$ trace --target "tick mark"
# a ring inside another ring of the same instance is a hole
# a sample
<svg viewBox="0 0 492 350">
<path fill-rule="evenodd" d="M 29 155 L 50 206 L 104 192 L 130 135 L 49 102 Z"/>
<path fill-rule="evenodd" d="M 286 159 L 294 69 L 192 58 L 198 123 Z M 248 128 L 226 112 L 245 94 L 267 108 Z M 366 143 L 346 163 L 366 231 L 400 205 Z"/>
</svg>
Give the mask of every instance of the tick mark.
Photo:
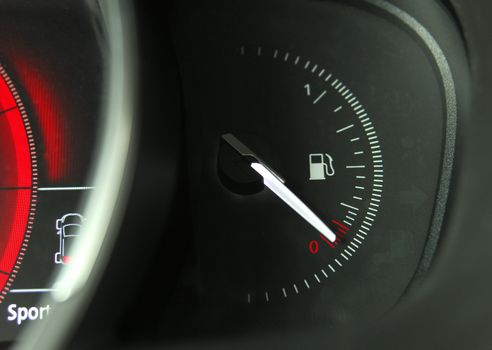
<svg viewBox="0 0 492 350">
<path fill-rule="evenodd" d="M 326 94 L 326 90 L 324 90 L 313 102 L 313 104 L 317 104 L 324 96 Z"/>
<path fill-rule="evenodd" d="M 350 124 L 352 125 L 349 125 L 343 128 L 336 131 L 337 134 L 350 129 L 354 127 L 354 124 Z"/>
</svg>

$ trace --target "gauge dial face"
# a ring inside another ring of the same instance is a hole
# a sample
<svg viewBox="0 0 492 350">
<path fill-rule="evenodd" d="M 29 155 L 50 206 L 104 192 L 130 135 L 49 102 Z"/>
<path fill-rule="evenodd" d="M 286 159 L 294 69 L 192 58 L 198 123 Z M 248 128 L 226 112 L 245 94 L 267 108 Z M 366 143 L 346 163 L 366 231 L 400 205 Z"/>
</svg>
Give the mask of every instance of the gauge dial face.
<svg viewBox="0 0 492 350">
<path fill-rule="evenodd" d="M 202 176 L 198 183 L 197 211 L 201 225 L 197 228 L 204 261 L 211 263 L 209 269 L 213 274 L 205 278 L 212 289 L 232 291 L 228 297 L 238 303 L 263 303 L 295 297 L 329 282 L 333 275 L 343 273 L 343 268 L 362 247 L 372 228 L 381 204 L 383 187 L 383 154 L 376 127 L 369 112 L 350 88 L 338 75 L 309 57 L 302 57 L 294 52 L 263 46 L 238 46 L 230 55 L 236 55 L 234 73 L 223 83 L 222 98 L 216 102 L 217 113 L 206 121 L 201 158 L 209 160 L 202 170 Z M 264 163 L 284 180 L 286 186 L 338 237 L 334 243 L 298 214 L 267 186 L 248 189 L 249 184 L 265 181 L 242 162 L 229 154 L 231 150 L 221 140 L 221 134 L 228 132 L 232 134 L 255 153 Z M 192 155 L 192 162 L 198 161 Z"/>
<path fill-rule="evenodd" d="M 426 246 L 441 172 L 446 117 L 442 83 L 430 55 L 407 29 L 366 8 L 330 2 L 285 6 L 281 13 L 265 7 L 260 15 L 255 5 L 238 3 L 225 8 L 220 4 L 203 6 L 196 3 L 179 7 L 175 41 L 182 85 L 186 143 L 186 185 L 189 191 L 192 232 L 187 234 L 190 242 L 184 277 L 177 282 L 180 295 L 193 290 L 191 301 L 170 310 L 190 324 L 190 329 L 212 330 L 226 325 L 230 331 L 296 328 L 309 325 L 332 325 L 334 330 L 343 325 L 376 319 L 398 301 L 418 269 L 423 252 L 433 251 Z"/>
<path fill-rule="evenodd" d="M 0 162 L 2 166 L 2 173 L 0 180 L 0 303 L 3 301 L 19 271 L 24 256 L 28 246 L 36 208 L 37 178 L 37 163 L 36 149 L 33 138 L 30 124 L 28 120 L 25 108 L 13 83 L 4 68 L 0 64 Z"/>
</svg>

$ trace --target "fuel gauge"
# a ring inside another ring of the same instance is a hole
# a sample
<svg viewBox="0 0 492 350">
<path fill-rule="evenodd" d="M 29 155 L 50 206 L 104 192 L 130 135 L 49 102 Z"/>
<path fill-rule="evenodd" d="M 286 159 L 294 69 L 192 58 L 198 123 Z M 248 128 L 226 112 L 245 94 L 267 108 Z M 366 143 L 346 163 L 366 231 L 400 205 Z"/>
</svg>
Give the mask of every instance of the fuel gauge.
<svg viewBox="0 0 492 350">
<path fill-rule="evenodd" d="M 191 232 L 184 233 L 189 240 L 187 269 L 177 288 L 180 296 L 191 289 L 194 298 L 175 312 L 190 322 L 190 329 L 269 330 L 327 325 L 338 330 L 344 325 L 374 320 L 391 308 L 426 271 L 435 249 L 447 191 L 454 141 L 455 97 L 447 63 L 436 50 L 437 46 L 416 22 L 401 21 L 402 12 L 368 3 L 314 2 L 258 9 L 251 3 L 236 3 L 229 8 L 196 3 L 179 5 L 175 38 L 182 87 L 185 134 L 186 184 L 189 193 Z"/>
<path fill-rule="evenodd" d="M 294 52 L 260 46 L 238 46 L 234 51 L 238 65 L 232 81 L 223 82 L 228 87 L 234 86 L 233 93 L 222 92 L 220 109 L 213 115 L 209 115 L 203 131 L 201 159 L 207 160 L 196 183 L 197 192 L 193 194 L 197 219 L 200 224 L 196 229 L 200 242 L 201 258 L 213 274 L 207 277 L 207 287 L 229 292 L 228 298 L 238 303 L 263 303 L 293 298 L 329 283 L 335 274 L 340 274 L 362 247 L 369 236 L 382 204 L 384 179 L 382 146 L 370 113 L 343 79 L 310 57 L 302 57 Z M 290 77 L 291 85 L 285 88 L 285 77 Z M 194 154 L 189 155 L 192 162 L 200 162 Z"/>
</svg>

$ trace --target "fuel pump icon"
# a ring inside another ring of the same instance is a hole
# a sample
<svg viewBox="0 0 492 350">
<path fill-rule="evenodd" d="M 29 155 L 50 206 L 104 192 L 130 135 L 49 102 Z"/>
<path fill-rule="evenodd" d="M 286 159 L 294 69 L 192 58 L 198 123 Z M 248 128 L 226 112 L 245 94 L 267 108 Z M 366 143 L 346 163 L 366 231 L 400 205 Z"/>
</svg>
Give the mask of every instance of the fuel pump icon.
<svg viewBox="0 0 492 350">
<path fill-rule="evenodd" d="M 328 154 L 318 153 L 313 154 L 309 154 L 310 177 L 309 180 L 313 181 L 318 180 L 326 180 L 326 176 L 332 177 L 335 173 L 333 165 L 333 158 Z"/>
</svg>

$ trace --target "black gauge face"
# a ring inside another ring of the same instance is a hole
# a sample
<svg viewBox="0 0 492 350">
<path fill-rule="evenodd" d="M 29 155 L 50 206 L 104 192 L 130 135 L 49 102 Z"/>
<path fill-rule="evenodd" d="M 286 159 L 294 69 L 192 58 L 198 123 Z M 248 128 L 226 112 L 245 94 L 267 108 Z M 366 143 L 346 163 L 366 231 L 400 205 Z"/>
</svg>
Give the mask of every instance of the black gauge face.
<svg viewBox="0 0 492 350">
<path fill-rule="evenodd" d="M 381 204 L 383 189 L 383 158 L 382 147 L 370 114 L 342 79 L 310 57 L 302 57 L 293 52 L 262 46 L 237 46 L 223 61 L 223 69 L 231 73 L 225 74 L 212 108 L 218 112 L 207 116 L 200 151 L 189 154 L 192 165 L 205 159 L 193 198 L 199 224 L 196 229 L 200 244 L 201 258 L 212 274 L 205 277 L 211 288 L 221 291 L 230 290 L 226 298 L 238 302 L 261 303 L 290 298 L 327 284 L 357 253 L 370 233 Z M 285 181 L 285 186 L 309 208 L 336 236 L 335 243 L 286 203 L 285 199 L 266 186 L 251 189 L 243 188 L 257 181 L 264 183 L 264 178 L 238 159 L 228 155 L 220 135 L 230 133 L 247 146 L 266 164 Z M 242 179 L 249 175 L 251 179 Z"/>
<path fill-rule="evenodd" d="M 442 152 L 448 143 L 446 103 L 443 81 L 430 48 L 404 24 L 381 15 L 375 6 L 355 7 L 332 2 L 285 6 L 281 14 L 267 8 L 259 16 L 256 8 L 245 4 L 234 7 L 189 5 L 178 7 L 175 34 L 183 93 L 186 134 L 186 166 L 193 231 L 189 238 L 189 259 L 180 288 L 194 296 L 185 305 L 174 310 L 190 332 L 205 332 L 226 328 L 237 332 L 328 324 L 334 330 L 348 323 L 376 319 L 397 303 L 418 271 L 425 271 L 420 258 L 434 249 L 427 244 L 442 172 Z"/>
</svg>

